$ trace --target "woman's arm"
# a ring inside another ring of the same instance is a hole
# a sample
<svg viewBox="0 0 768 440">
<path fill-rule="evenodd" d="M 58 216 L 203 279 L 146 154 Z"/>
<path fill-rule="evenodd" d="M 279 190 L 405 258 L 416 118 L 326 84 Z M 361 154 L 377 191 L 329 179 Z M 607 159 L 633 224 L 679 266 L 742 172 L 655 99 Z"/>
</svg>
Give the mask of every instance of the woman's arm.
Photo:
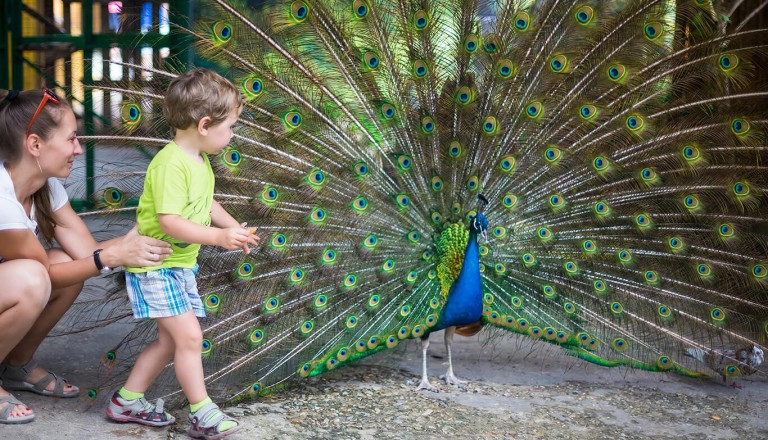
<svg viewBox="0 0 768 440">
<path fill-rule="evenodd" d="M 68 203 L 54 213 L 57 224 L 55 231 L 55 237 L 63 249 L 74 261 L 50 265 L 49 272 L 52 282 L 53 288 L 66 286 L 82 281 L 99 274 L 92 255 L 95 250 L 101 248 L 100 259 L 104 265 L 112 268 L 124 265 L 139 267 L 150 266 L 158 266 L 171 252 L 169 244 L 153 238 L 140 236 L 135 227 L 125 235 L 100 243 L 96 241 L 83 221 L 74 211 Z"/>
<path fill-rule="evenodd" d="M 27 229 L 14 229 L 12 230 L 0 230 L 0 254 L 5 260 L 26 259 L 36 260 L 48 268 L 49 264 L 47 255 L 43 247 L 33 233 L 33 232 Z"/>
</svg>

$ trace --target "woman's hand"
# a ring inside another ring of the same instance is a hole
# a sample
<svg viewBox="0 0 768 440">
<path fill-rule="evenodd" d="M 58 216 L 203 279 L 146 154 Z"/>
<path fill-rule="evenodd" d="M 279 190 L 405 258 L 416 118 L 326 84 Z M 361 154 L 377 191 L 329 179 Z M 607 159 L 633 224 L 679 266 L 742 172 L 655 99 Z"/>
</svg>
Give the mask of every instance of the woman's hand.
<svg viewBox="0 0 768 440">
<path fill-rule="evenodd" d="M 171 247 L 169 243 L 151 237 L 141 236 L 135 225 L 126 235 L 112 245 L 101 252 L 100 256 L 104 264 L 113 268 L 119 266 L 144 267 L 158 266 L 162 264 L 163 260 L 171 254 Z"/>
</svg>

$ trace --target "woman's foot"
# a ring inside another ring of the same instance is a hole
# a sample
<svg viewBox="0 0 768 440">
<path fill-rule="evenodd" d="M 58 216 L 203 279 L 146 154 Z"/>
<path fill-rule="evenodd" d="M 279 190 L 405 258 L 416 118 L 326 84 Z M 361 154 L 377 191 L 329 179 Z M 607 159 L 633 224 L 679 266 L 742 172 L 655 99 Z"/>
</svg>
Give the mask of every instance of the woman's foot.
<svg viewBox="0 0 768 440">
<path fill-rule="evenodd" d="M 31 383 L 35 383 L 42 379 L 46 377 L 50 372 L 40 367 L 35 367 L 30 373 L 27 377 L 26 381 Z M 67 394 L 72 393 L 79 391 L 79 388 L 68 383 L 65 383 L 63 387 L 63 392 Z M 56 384 L 55 381 L 51 381 L 45 388 L 46 391 L 54 392 Z"/>
<path fill-rule="evenodd" d="M 34 411 L 30 408 L 16 399 L 2 388 L 0 388 L 0 424 L 9 424 L 26 423 L 30 422 L 34 419 L 35 415 Z"/>
<path fill-rule="evenodd" d="M 64 397 L 76 397 L 79 393 L 79 388 L 70 384 L 65 380 L 59 377 L 54 373 L 36 366 L 35 363 L 30 361 L 29 363 L 19 366 L 14 366 L 8 363 L 0 365 L 0 376 L 8 389 L 14 391 L 28 391 L 47 396 Z"/>
</svg>

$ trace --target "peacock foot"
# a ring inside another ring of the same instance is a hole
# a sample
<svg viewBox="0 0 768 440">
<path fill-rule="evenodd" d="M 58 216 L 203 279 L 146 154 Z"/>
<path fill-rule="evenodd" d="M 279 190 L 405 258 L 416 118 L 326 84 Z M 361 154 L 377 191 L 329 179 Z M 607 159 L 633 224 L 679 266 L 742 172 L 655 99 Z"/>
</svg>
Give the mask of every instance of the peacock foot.
<svg viewBox="0 0 768 440">
<path fill-rule="evenodd" d="M 439 378 L 444 380 L 446 384 L 462 388 L 469 382 L 467 381 L 461 380 L 452 373 L 447 373 Z"/>
<path fill-rule="evenodd" d="M 431 392 L 439 393 L 439 390 L 435 387 L 429 383 L 429 382 L 425 377 L 416 388 L 417 391 L 422 390 L 433 391 Z"/>
</svg>

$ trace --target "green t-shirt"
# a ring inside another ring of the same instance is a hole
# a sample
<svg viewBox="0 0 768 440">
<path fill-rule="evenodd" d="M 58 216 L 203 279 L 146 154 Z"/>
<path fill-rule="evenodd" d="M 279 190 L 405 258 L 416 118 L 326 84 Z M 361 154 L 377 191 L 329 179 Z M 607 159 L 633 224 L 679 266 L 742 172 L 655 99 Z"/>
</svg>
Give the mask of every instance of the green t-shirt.
<svg viewBox="0 0 768 440">
<path fill-rule="evenodd" d="M 164 268 L 191 268 L 195 266 L 200 245 L 181 242 L 164 233 L 158 221 L 158 214 L 175 214 L 198 224 L 209 226 L 215 179 L 209 160 L 205 154 L 201 154 L 204 163 L 198 163 L 186 153 L 174 142 L 170 142 L 153 158 L 146 172 L 144 187 L 137 210 L 138 231 L 141 235 L 153 237 L 172 244 L 172 254 L 164 260 L 162 265 L 153 267 L 125 267 L 127 271 L 137 273 Z"/>
</svg>

